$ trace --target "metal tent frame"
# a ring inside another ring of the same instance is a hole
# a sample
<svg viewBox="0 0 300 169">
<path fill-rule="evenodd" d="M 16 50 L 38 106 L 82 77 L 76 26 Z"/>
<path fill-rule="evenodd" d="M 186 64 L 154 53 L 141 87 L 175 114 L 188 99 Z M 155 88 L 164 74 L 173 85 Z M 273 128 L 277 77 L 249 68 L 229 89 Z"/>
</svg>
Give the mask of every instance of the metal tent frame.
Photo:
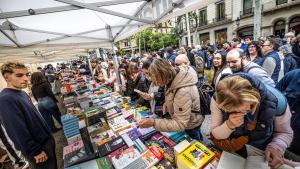
<svg viewBox="0 0 300 169">
<path fill-rule="evenodd" d="M 0 63 L 9 59 L 23 60 L 27 62 L 46 62 L 50 60 L 60 59 L 63 57 L 72 57 L 81 54 L 87 53 L 87 49 L 94 48 L 105 48 L 110 49 L 114 43 L 128 37 L 141 30 L 159 23 L 167 18 L 175 11 L 187 12 L 190 6 L 200 3 L 199 0 L 75 0 L 2 0 L 0 3 Z M 79 17 L 77 22 L 76 16 Z"/>
</svg>

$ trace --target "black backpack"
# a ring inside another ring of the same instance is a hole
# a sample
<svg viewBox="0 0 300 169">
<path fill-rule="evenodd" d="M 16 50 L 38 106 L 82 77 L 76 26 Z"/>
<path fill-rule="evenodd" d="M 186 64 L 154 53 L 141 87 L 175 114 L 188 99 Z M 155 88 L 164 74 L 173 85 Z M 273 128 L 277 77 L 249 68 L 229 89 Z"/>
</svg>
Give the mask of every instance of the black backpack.
<svg viewBox="0 0 300 169">
<path fill-rule="evenodd" d="M 211 98 L 214 93 L 214 88 L 211 86 L 207 84 L 203 83 L 200 83 L 197 85 L 198 89 L 200 101 L 200 104 L 201 114 L 206 115 L 207 115 L 211 114 L 210 107 Z"/>
<path fill-rule="evenodd" d="M 200 114 L 204 115 L 208 115 L 211 114 L 210 107 L 211 98 L 214 93 L 214 88 L 211 86 L 207 84 L 203 83 L 196 83 L 198 84 L 194 84 L 197 86 L 199 95 L 200 105 L 200 112 L 198 111 L 193 111 L 192 109 L 192 113 Z M 176 94 L 179 88 L 177 88 L 177 90 L 175 91 L 174 98 Z"/>
</svg>

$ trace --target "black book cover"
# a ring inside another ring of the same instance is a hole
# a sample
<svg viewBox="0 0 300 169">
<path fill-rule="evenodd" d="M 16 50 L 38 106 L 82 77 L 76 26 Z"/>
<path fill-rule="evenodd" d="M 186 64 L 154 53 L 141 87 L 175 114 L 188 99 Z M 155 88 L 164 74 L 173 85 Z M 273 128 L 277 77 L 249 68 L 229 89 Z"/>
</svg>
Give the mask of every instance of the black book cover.
<svg viewBox="0 0 300 169">
<path fill-rule="evenodd" d="M 121 136 L 120 136 L 116 138 L 107 142 L 108 143 L 103 144 L 98 147 L 99 156 L 101 157 L 105 156 L 118 149 L 126 145 L 126 144 L 122 138 Z"/>
<path fill-rule="evenodd" d="M 87 155 L 90 155 L 95 153 L 94 150 L 90 137 L 89 133 L 88 132 L 87 127 L 83 127 L 85 128 L 81 128 L 80 131 L 81 136 L 84 146 L 85 150 Z"/>
</svg>

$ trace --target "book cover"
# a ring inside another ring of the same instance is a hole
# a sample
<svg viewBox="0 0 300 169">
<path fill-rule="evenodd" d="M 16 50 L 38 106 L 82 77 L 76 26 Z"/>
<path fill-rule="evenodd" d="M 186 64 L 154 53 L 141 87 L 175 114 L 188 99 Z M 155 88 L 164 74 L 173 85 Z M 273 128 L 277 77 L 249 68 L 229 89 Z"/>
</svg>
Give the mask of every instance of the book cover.
<svg viewBox="0 0 300 169">
<path fill-rule="evenodd" d="M 164 159 L 162 160 L 152 168 L 150 169 L 176 169 L 176 166 L 172 163 L 166 159 Z"/>
<path fill-rule="evenodd" d="M 96 160 L 92 160 L 79 164 L 69 167 L 65 168 L 66 169 L 99 169 L 99 167 Z"/>
<path fill-rule="evenodd" d="M 116 169 L 122 169 L 126 167 L 128 165 L 133 162 L 138 158 L 139 158 L 140 154 L 133 146 L 131 147 L 127 147 L 129 148 L 124 147 L 119 149 L 115 152 L 109 155 L 110 160 L 111 158 L 112 163 Z"/>
<path fill-rule="evenodd" d="M 134 141 L 139 138 L 141 137 L 141 133 L 139 132 L 137 128 L 133 127 L 135 128 L 133 128 L 125 133 L 128 134 L 129 137 Z"/>
<path fill-rule="evenodd" d="M 147 150 L 146 152 L 142 154 L 142 158 L 147 166 L 146 168 L 149 168 L 153 166 L 159 162 L 159 159 L 151 152 L 153 151 Z"/>
<path fill-rule="evenodd" d="M 154 127 L 151 127 L 147 128 L 138 128 L 138 130 L 141 134 L 142 135 L 142 139 L 145 140 L 152 136 L 152 135 L 156 133 L 156 131 Z"/>
<path fill-rule="evenodd" d="M 103 144 L 99 146 L 98 147 L 99 156 L 101 157 L 105 156 L 118 149 L 126 145 L 126 144 L 120 136 Z"/>
<path fill-rule="evenodd" d="M 67 139 L 68 145 L 72 144 L 78 141 L 82 140 L 81 137 L 81 136 L 82 135 L 78 134 L 72 137 L 68 138 Z"/>
<path fill-rule="evenodd" d="M 79 150 L 84 147 L 83 141 L 81 140 L 79 141 L 78 141 L 74 143 L 64 147 L 63 150 L 63 157 L 66 156 L 66 155 L 78 150 Z"/>
<path fill-rule="evenodd" d="M 181 168 L 185 168 L 196 169 L 202 168 L 214 158 L 215 154 L 215 153 L 199 142 L 197 141 L 188 148 L 178 155 L 177 160 L 177 166 Z"/>
<path fill-rule="evenodd" d="M 143 160 L 141 156 L 140 157 L 136 159 L 136 160 L 125 167 L 122 169 L 147 169 L 147 165 L 144 160 Z"/>
<path fill-rule="evenodd" d="M 94 135 L 91 135 L 91 139 L 93 143 L 95 143 L 99 146 L 111 140 L 116 138 L 116 134 L 111 130 L 106 130 L 108 131 L 103 131 Z"/>
<path fill-rule="evenodd" d="M 168 146 L 164 147 L 160 147 L 157 143 L 151 143 L 151 146 L 156 147 L 159 151 L 160 152 L 163 154 L 166 159 L 172 163 L 176 162 L 175 161 L 175 157 L 174 153 L 173 148 L 172 148 Z"/>
<path fill-rule="evenodd" d="M 113 168 L 112 164 L 107 156 L 105 157 L 104 157 L 96 159 L 97 163 L 99 167 L 99 169 L 113 169 Z"/>
<path fill-rule="evenodd" d="M 138 138 L 138 140 L 137 138 L 134 142 L 133 140 L 134 146 L 140 151 L 138 152 L 143 152 L 147 150 L 147 148 L 142 141 Z"/>
<path fill-rule="evenodd" d="M 191 145 L 191 143 L 186 140 L 184 140 L 182 141 L 176 145 L 174 147 L 174 152 L 175 156 L 177 156 Z"/>
<path fill-rule="evenodd" d="M 164 156 L 159 150 L 156 146 L 150 146 L 149 149 L 156 157 L 156 159 L 157 157 L 159 161 L 160 160 L 164 159 Z"/>
</svg>

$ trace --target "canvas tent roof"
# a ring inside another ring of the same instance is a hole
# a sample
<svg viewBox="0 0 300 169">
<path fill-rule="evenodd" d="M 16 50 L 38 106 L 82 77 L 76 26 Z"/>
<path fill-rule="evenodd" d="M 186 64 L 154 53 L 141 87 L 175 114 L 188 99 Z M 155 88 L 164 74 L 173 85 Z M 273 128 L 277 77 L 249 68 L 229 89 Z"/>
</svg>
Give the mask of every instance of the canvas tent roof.
<svg viewBox="0 0 300 169">
<path fill-rule="evenodd" d="M 0 0 L 0 62 L 12 59 L 21 60 L 25 62 L 42 62 L 60 59 L 77 55 L 87 55 L 87 49 L 94 48 L 111 48 L 112 42 L 116 42 L 132 35 L 139 30 L 175 16 L 170 13 L 174 12 L 177 15 L 183 14 L 191 9 L 202 1 L 197 0 Z"/>
</svg>

